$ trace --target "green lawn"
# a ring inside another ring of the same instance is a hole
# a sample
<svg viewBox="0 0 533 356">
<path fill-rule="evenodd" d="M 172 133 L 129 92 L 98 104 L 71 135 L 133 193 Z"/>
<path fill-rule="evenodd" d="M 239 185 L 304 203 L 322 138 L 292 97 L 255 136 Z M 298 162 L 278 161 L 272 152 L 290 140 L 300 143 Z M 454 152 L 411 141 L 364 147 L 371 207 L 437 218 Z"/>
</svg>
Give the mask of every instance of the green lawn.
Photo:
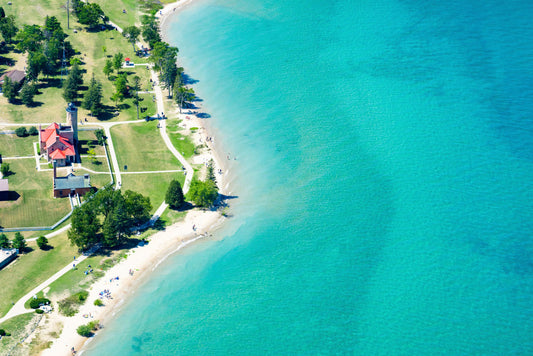
<svg viewBox="0 0 533 356">
<path fill-rule="evenodd" d="M 95 187 L 99 189 L 112 181 L 111 176 L 107 174 L 92 174 L 90 175 L 91 179 L 91 186 Z"/>
<path fill-rule="evenodd" d="M 191 158 L 194 154 L 195 146 L 192 142 L 189 136 L 182 135 L 179 131 L 168 130 L 167 132 L 172 143 L 177 150 L 187 159 Z"/>
<path fill-rule="evenodd" d="M 76 247 L 71 245 L 67 238 L 66 232 L 50 239 L 49 244 L 54 247 L 48 251 L 39 250 L 34 241 L 27 244 L 34 250 L 19 256 L 16 260 L 0 271 L 0 304 L 0 315 L 5 315 L 10 308 L 12 302 L 15 302 L 34 288 L 65 266 L 73 261 L 73 256 L 79 256 Z M 13 276 L 21 276 L 18 278 L 13 278 Z"/>
<path fill-rule="evenodd" d="M 82 159 L 82 167 L 84 167 L 92 170 L 98 172 L 109 172 L 109 168 L 106 157 L 95 157 L 96 161 L 93 162 L 89 157 L 82 156 L 84 157 L 80 158 Z M 92 173 L 88 172 L 86 172 L 90 174 Z"/>
<path fill-rule="evenodd" d="M 83 78 L 86 86 L 93 74 L 103 85 L 103 103 L 108 113 L 116 111 L 115 104 L 110 99 L 114 89 L 113 82 L 107 79 L 102 71 L 105 61 L 120 51 L 126 57 L 130 57 L 137 63 L 146 63 L 146 59 L 136 57 L 130 43 L 120 34 L 116 31 L 87 32 L 76 20 L 74 15 L 70 18 L 70 29 L 67 29 L 64 8 L 65 0 L 49 0 L 45 2 L 31 2 L 13 1 L 11 6 L 3 6 L 7 15 L 14 15 L 18 26 L 25 24 L 34 24 L 43 25 L 45 15 L 57 17 L 74 48 L 82 53 L 80 57 L 83 63 L 82 68 L 87 70 Z M 23 105 L 15 105 L 7 103 L 7 99 L 0 97 L 0 110 L 2 121 L 19 123 L 26 122 L 36 123 L 65 122 L 65 111 L 66 103 L 62 96 L 61 80 L 59 76 L 53 76 L 47 79 L 41 78 L 39 94 L 35 96 L 36 106 L 29 108 Z M 20 54 L 9 53 L 1 57 L 10 57 L 15 61 L 19 61 L 11 66 L 0 64 L 0 71 L 4 71 L 25 66 L 25 61 Z M 105 115 L 101 119 L 116 121 L 120 121 L 136 119 L 136 115 L 127 110 L 117 116 Z M 109 8 L 111 21 L 125 18 L 113 14 L 123 9 L 115 2 L 99 1 Z M 80 120 L 96 121 L 95 117 L 90 117 L 85 109 L 80 109 L 78 115 Z M 140 69 L 134 71 L 142 77 L 142 82 L 147 82 L 149 78 L 149 71 Z M 79 91 L 78 107 L 82 99 L 83 92 Z M 138 0 L 122 0 L 126 2 L 136 3 Z M 125 104 L 131 103 L 131 99 L 126 99 Z M 105 46 L 106 52 L 102 51 Z M 72 32 L 76 29 L 77 33 Z"/>
<path fill-rule="evenodd" d="M 81 155 L 86 155 L 89 149 L 93 149 L 96 155 L 105 155 L 105 151 L 104 146 L 98 145 L 96 135 L 95 137 L 94 131 L 79 131 L 78 135 L 79 145 L 79 151 Z"/>
<path fill-rule="evenodd" d="M 14 134 L 0 134 L 0 153 L 3 158 L 10 157 L 23 156 L 34 155 L 33 142 L 39 142 L 38 136 L 33 136 L 19 137 Z"/>
<path fill-rule="evenodd" d="M 149 197 L 153 208 L 151 212 L 154 213 L 163 201 L 169 184 L 171 180 L 176 179 L 183 185 L 185 177 L 182 173 L 158 173 L 156 174 L 134 174 L 122 175 L 122 191 L 129 190 L 138 192 Z"/>
<path fill-rule="evenodd" d="M 3 337 L 0 341 L 0 355 L 9 355 L 8 352 L 10 350 L 27 334 L 27 327 L 34 319 L 33 323 L 36 323 L 40 318 L 37 314 L 33 313 L 26 313 L 28 314 L 23 314 L 10 319 L 1 324 L 0 323 L 0 328 L 11 334 L 11 336 Z M 19 348 L 16 349 L 20 352 L 11 354 L 22 354 Z"/>
<path fill-rule="evenodd" d="M 112 137 L 119 164 L 121 170 L 133 172 L 144 171 L 174 170 L 181 169 L 182 166 L 174 155 L 167 148 L 161 136 L 157 127 L 158 122 L 156 121 L 124 125 L 120 125 L 114 126 L 111 130 Z M 123 169 L 127 164 L 127 170 Z"/>
<path fill-rule="evenodd" d="M 14 192 L 19 196 L 11 197 L 17 200 L 0 201 L 0 206 L 1 226 L 6 227 L 51 226 L 70 211 L 70 204 L 68 198 L 58 199 L 54 199 L 52 191 L 52 179 L 53 175 L 52 171 L 41 172 L 37 172 L 35 168 L 35 161 L 28 159 L 10 160 L 10 168 L 13 174 L 8 176 L 10 191 Z"/>
<path fill-rule="evenodd" d="M 99 4 L 106 15 L 115 23 L 123 29 L 128 26 L 135 25 L 140 26 L 140 22 L 138 10 L 140 9 L 139 4 L 139 0 L 116 0 L 112 1 L 104 0 L 93 0 L 92 2 Z M 123 9 L 125 9 L 127 13 L 123 13 Z"/>
</svg>

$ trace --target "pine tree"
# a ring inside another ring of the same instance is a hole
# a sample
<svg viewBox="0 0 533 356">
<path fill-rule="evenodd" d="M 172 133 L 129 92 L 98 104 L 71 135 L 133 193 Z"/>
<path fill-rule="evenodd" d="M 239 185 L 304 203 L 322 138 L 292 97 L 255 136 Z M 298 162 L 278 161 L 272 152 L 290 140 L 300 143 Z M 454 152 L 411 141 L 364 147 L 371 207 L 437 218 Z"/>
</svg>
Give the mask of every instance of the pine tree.
<svg viewBox="0 0 533 356">
<path fill-rule="evenodd" d="M 7 237 L 4 233 L 1 233 L 0 236 L 0 248 L 4 248 L 5 249 L 10 248 L 11 244 L 11 243 Z"/>
<path fill-rule="evenodd" d="M 96 80 L 93 76 L 90 82 L 89 87 L 86 93 L 85 93 L 82 105 L 83 108 L 90 111 L 92 115 L 97 116 L 102 112 L 102 102 L 101 104 L 102 96 L 102 87 L 101 83 Z"/>
<path fill-rule="evenodd" d="M 23 86 L 20 92 L 21 99 L 24 104 L 29 107 L 29 106 L 33 105 L 34 101 L 33 100 L 34 96 L 36 93 L 36 87 L 33 85 L 26 82 Z"/>
<path fill-rule="evenodd" d="M 108 59 L 103 69 L 103 72 L 109 80 L 109 78 L 110 74 L 114 71 L 113 66 L 113 61 L 110 59 Z"/>
<path fill-rule="evenodd" d="M 169 204 L 170 207 L 174 209 L 178 209 L 183 205 L 184 201 L 184 197 L 181 185 L 180 185 L 179 181 L 175 180 L 172 180 L 167 190 L 165 198 L 166 203 Z"/>
<path fill-rule="evenodd" d="M 13 103 L 17 95 L 16 84 L 11 81 L 8 77 L 5 77 L 4 82 L 2 88 L 3 95 L 7 98 L 10 103 Z"/>
<path fill-rule="evenodd" d="M 69 75 L 69 76 L 66 81 L 65 80 L 64 87 L 63 96 L 67 103 L 72 102 L 76 99 L 77 95 L 77 91 L 78 87 L 74 78 Z"/>
<path fill-rule="evenodd" d="M 18 249 L 20 253 L 23 253 L 26 247 L 26 242 L 24 238 L 20 232 L 16 232 L 14 239 L 12 244 L 14 248 Z"/>
</svg>

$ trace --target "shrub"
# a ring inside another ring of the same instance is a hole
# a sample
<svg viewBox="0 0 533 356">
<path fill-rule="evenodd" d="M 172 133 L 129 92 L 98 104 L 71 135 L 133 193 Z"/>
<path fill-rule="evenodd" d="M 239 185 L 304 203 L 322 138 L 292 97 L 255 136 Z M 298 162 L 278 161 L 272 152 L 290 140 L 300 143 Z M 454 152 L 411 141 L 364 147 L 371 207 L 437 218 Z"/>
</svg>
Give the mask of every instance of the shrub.
<svg viewBox="0 0 533 356">
<path fill-rule="evenodd" d="M 103 302 L 99 299 L 97 299 L 94 301 L 94 305 L 97 306 L 103 306 Z"/>
<path fill-rule="evenodd" d="M 98 330 L 99 324 L 99 320 L 94 320 L 96 321 L 92 321 L 85 325 L 82 325 L 77 328 L 77 333 L 81 336 L 85 337 L 89 337 L 93 335 L 93 331 L 94 331 Z"/>
<path fill-rule="evenodd" d="M 0 336 L 6 336 L 6 333 L 4 329 L 0 329 Z"/>
<path fill-rule="evenodd" d="M 40 236 L 36 241 L 37 244 L 40 249 L 45 249 L 47 247 L 48 241 L 46 237 L 44 236 Z"/>
<path fill-rule="evenodd" d="M 45 312 L 41 309 L 37 309 L 34 311 L 38 314 L 42 314 Z"/>
<path fill-rule="evenodd" d="M 18 127 L 15 131 L 16 135 L 19 137 L 24 137 L 28 135 L 28 133 L 25 127 Z"/>
<path fill-rule="evenodd" d="M 38 309 L 43 303 L 45 305 L 50 304 L 50 300 L 46 298 L 34 298 L 30 300 L 30 308 L 34 309 Z"/>
<path fill-rule="evenodd" d="M 28 134 L 33 136 L 38 135 L 38 131 L 35 126 L 33 126 L 28 130 Z"/>
<path fill-rule="evenodd" d="M 82 305 L 88 296 L 88 291 L 81 291 L 66 298 L 58 302 L 59 310 L 63 315 L 67 316 L 71 316 L 75 315 L 78 310 L 80 305 Z"/>
<path fill-rule="evenodd" d="M 85 337 L 89 337 L 93 335 L 92 330 L 89 325 L 82 325 L 77 328 L 77 333 L 81 336 Z"/>
</svg>

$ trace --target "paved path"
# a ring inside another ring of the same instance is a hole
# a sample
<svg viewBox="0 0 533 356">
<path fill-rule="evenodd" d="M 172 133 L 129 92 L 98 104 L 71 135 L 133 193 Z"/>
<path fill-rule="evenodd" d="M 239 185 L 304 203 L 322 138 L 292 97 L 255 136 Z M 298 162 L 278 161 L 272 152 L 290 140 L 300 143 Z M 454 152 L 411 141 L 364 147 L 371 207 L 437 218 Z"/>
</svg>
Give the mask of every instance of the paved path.
<svg viewBox="0 0 533 356">
<path fill-rule="evenodd" d="M 30 156 L 25 156 L 9 157 L 2 157 L 2 160 L 9 160 L 26 159 L 32 159 L 35 157 L 32 155 Z"/>
</svg>

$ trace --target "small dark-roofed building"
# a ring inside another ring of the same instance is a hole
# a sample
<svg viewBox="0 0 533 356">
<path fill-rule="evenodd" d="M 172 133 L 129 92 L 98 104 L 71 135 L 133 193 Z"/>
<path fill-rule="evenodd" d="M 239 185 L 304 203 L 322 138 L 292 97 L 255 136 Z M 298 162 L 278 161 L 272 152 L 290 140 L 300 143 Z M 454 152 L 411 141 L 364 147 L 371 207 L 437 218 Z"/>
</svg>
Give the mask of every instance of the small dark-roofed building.
<svg viewBox="0 0 533 356">
<path fill-rule="evenodd" d="M 8 179 L 0 179 L 0 200 L 7 200 L 9 195 L 9 188 Z"/>
<path fill-rule="evenodd" d="M 64 177 L 54 177 L 54 197 L 58 198 L 62 197 L 66 197 L 78 194 L 82 196 L 91 190 L 90 179 L 89 173 L 82 176 L 76 176 L 71 173 Z"/>
<path fill-rule="evenodd" d="M 5 73 L 1 76 L 0 77 L 0 87 L 3 86 L 4 81 L 6 77 L 10 79 L 10 81 L 15 83 L 20 87 L 25 79 L 26 75 L 24 71 L 16 70 L 12 70 Z"/>
</svg>

